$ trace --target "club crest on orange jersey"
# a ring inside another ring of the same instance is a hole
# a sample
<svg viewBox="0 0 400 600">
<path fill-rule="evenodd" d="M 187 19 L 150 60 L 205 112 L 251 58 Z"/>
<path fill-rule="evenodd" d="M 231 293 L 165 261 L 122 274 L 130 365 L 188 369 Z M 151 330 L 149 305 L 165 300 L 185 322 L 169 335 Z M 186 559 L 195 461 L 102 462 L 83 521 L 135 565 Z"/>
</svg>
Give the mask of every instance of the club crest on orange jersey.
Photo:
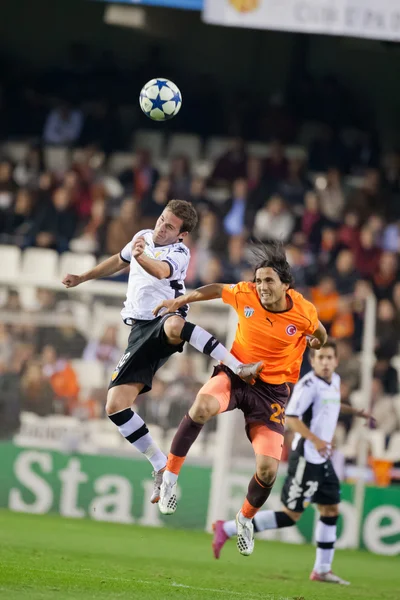
<svg viewBox="0 0 400 600">
<path fill-rule="evenodd" d="M 244 314 L 246 318 L 249 318 L 254 314 L 255 310 L 254 308 L 247 306 L 245 306 L 244 309 Z"/>
<path fill-rule="evenodd" d="M 291 324 L 287 326 L 286 331 L 287 335 L 291 336 L 295 335 L 297 331 L 297 327 L 295 325 Z"/>
</svg>

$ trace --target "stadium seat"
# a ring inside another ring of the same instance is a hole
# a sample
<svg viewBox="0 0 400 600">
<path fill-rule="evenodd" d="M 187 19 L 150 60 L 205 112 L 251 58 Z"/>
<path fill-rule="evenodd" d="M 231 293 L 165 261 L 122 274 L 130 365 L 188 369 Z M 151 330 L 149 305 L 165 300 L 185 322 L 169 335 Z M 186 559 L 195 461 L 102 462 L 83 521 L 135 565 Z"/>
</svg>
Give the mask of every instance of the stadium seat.
<svg viewBox="0 0 400 600">
<path fill-rule="evenodd" d="M 2 153 L 8 158 L 17 163 L 18 162 L 24 159 L 29 149 L 29 144 L 24 142 L 8 142 L 1 146 Z"/>
<path fill-rule="evenodd" d="M 247 148 L 249 155 L 254 156 L 258 158 L 266 158 L 269 154 L 269 145 L 261 142 L 249 142 L 247 146 Z"/>
<path fill-rule="evenodd" d="M 232 138 L 222 137 L 211 137 L 206 141 L 205 148 L 205 158 L 211 161 L 215 161 L 228 150 L 232 142 Z"/>
<path fill-rule="evenodd" d="M 18 280 L 20 271 L 21 257 L 21 252 L 19 248 L 15 246 L 0 245 L 0 263 L 1 267 L 0 272 L 0 281 L 9 282 L 13 282 Z"/>
<path fill-rule="evenodd" d="M 134 150 L 136 151 L 140 149 L 146 149 L 151 151 L 152 157 L 153 159 L 157 159 L 161 157 L 163 153 L 164 149 L 164 134 L 157 130 L 139 130 L 135 133 L 134 140 Z"/>
<path fill-rule="evenodd" d="M 134 163 L 134 156 L 132 153 L 116 152 L 111 155 L 108 162 L 108 167 L 111 173 L 118 174 L 125 170 L 125 169 L 132 168 Z"/>
<path fill-rule="evenodd" d="M 21 275 L 23 280 L 40 284 L 40 282 L 53 282 L 58 281 L 58 255 L 55 250 L 39 248 L 29 248 L 24 251 L 22 258 L 22 264 Z"/>
<path fill-rule="evenodd" d="M 292 159 L 299 159 L 306 160 L 308 156 L 308 152 L 306 148 L 304 146 L 298 145 L 291 145 L 286 148 L 286 152 L 285 153 L 287 158 Z"/>
<path fill-rule="evenodd" d="M 205 159 L 205 160 L 197 160 L 193 166 L 192 171 L 195 176 L 206 179 L 210 176 L 213 167 L 213 163 L 209 160 Z"/>
<path fill-rule="evenodd" d="M 102 388 L 105 384 L 105 370 L 103 365 L 98 361 L 86 361 L 82 359 L 75 359 L 71 361 L 73 368 L 77 375 L 80 387 L 85 389 L 96 388 Z"/>
<path fill-rule="evenodd" d="M 385 446 L 385 433 L 380 430 L 369 430 L 367 436 L 368 442 L 370 446 L 372 456 L 375 458 L 381 459 L 385 457 L 386 453 Z"/>
<path fill-rule="evenodd" d="M 58 276 L 61 281 L 67 273 L 75 274 L 79 273 L 83 273 L 93 268 L 96 264 L 96 260 L 94 255 L 88 253 L 82 254 L 71 252 L 66 252 L 61 255 L 59 263 L 59 269 Z"/>
<path fill-rule="evenodd" d="M 68 170 L 70 166 L 70 151 L 68 148 L 64 147 L 47 146 L 44 150 L 44 159 L 45 165 L 47 170 L 56 172 L 64 172 Z"/>
<path fill-rule="evenodd" d="M 179 155 L 187 156 L 191 161 L 195 161 L 199 159 L 201 154 L 202 141 L 200 136 L 191 134 L 181 134 L 177 133 L 170 136 L 168 143 L 167 155 L 170 159 Z"/>
</svg>

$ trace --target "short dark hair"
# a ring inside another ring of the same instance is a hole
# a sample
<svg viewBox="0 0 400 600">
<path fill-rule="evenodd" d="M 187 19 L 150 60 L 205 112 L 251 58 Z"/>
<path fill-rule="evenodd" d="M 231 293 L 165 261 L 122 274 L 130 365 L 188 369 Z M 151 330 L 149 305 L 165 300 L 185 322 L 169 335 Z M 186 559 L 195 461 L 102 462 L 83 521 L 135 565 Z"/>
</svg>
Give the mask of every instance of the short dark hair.
<svg viewBox="0 0 400 600">
<path fill-rule="evenodd" d="M 254 268 L 254 280 L 255 282 L 257 270 L 261 268 L 272 268 L 278 275 L 282 283 L 289 284 L 289 288 L 293 287 L 294 283 L 294 278 L 292 274 L 291 268 L 287 260 L 284 246 L 282 242 L 278 241 L 271 241 L 265 244 L 254 244 L 251 246 L 251 250 L 253 257 L 252 261 Z"/>
<path fill-rule="evenodd" d="M 192 232 L 197 225 L 198 221 L 198 216 L 196 211 L 192 203 L 187 201 L 174 199 L 170 200 L 166 206 L 174 215 L 183 221 L 180 232 Z"/>
<path fill-rule="evenodd" d="M 329 337 L 327 341 L 322 348 L 332 348 L 334 351 L 335 357 L 337 357 L 337 344 L 335 340 Z M 311 348 L 309 352 L 310 359 L 311 358 L 313 358 L 315 354 L 316 350 Z"/>
</svg>

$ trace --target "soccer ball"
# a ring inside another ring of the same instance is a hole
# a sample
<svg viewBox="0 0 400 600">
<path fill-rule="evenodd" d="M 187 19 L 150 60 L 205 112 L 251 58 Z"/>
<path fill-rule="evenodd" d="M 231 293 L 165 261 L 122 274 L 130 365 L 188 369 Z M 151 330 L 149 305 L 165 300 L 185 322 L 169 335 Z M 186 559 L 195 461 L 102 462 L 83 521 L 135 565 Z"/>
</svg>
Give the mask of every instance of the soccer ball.
<svg viewBox="0 0 400 600">
<path fill-rule="evenodd" d="M 163 121 L 168 120 L 176 116 L 180 109 L 182 104 L 182 96 L 180 91 L 176 85 L 170 80 L 163 78 L 151 79 L 141 90 L 139 100 L 141 108 L 145 115 L 151 119 L 157 121 Z"/>
</svg>

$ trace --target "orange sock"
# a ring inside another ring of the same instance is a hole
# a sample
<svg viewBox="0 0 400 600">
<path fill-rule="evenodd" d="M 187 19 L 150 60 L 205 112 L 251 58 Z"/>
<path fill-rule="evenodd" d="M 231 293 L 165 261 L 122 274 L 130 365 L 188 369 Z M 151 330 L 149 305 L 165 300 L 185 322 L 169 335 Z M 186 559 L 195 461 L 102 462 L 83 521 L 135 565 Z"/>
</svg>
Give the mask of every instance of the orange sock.
<svg viewBox="0 0 400 600">
<path fill-rule="evenodd" d="M 254 518 L 255 514 L 258 512 L 259 508 L 257 508 L 251 505 L 247 499 L 246 498 L 241 509 L 241 511 L 244 517 L 250 519 Z"/>
<path fill-rule="evenodd" d="M 177 456 L 171 453 L 169 453 L 167 461 L 166 470 L 171 472 L 178 476 L 182 467 L 186 457 L 184 455 L 183 457 Z"/>
</svg>

